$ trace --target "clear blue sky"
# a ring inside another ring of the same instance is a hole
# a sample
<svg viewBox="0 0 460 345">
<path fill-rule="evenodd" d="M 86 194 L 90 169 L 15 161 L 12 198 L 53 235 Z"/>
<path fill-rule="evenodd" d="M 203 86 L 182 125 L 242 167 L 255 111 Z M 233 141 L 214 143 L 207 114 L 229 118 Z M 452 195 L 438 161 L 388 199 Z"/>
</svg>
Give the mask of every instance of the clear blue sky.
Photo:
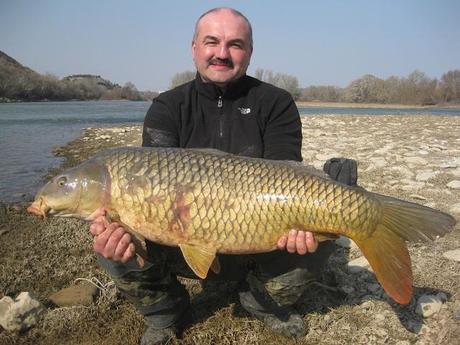
<svg viewBox="0 0 460 345">
<path fill-rule="evenodd" d="M 79 73 L 97 74 L 120 84 L 131 81 L 141 90 L 166 90 L 174 73 L 194 69 L 190 52 L 191 38 L 195 21 L 200 14 L 213 7 L 226 6 L 236 8 L 245 14 L 253 24 L 255 48 L 249 74 L 260 68 L 293 75 L 298 78 L 301 86 L 316 85 L 329 85 L 344 86 L 365 74 L 386 78 L 392 75 L 406 76 L 417 68 L 433 79 L 452 69 L 460 69 L 460 0 L 423 0 L 303 1 L 203 1 L 153 0 L 149 1 L 87 0 L 72 1 L 68 0 L 0 0 L 0 49 L 25 65 L 41 73 L 50 73 L 59 77 Z"/>
</svg>

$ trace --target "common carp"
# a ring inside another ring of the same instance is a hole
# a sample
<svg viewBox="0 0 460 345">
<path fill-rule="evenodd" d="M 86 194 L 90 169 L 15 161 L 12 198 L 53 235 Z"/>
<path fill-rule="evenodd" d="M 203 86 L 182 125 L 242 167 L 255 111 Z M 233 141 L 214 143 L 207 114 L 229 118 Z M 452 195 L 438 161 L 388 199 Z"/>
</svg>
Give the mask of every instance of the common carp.
<svg viewBox="0 0 460 345">
<path fill-rule="evenodd" d="M 405 242 L 409 240 L 432 240 L 447 233 L 454 227 L 456 220 L 450 215 L 428 207 L 367 191 L 362 188 L 343 185 L 300 163 L 250 158 L 207 149 L 153 148 L 118 148 L 105 151 L 52 179 L 37 194 L 28 211 L 40 215 L 68 216 L 89 219 L 96 210 L 104 208 L 112 218 L 118 221 L 136 236 L 169 246 L 179 246 L 187 263 L 199 278 L 205 278 L 210 268 L 217 272 L 220 268 L 215 253 L 245 254 L 273 251 L 279 238 L 293 228 L 314 232 L 317 237 L 346 236 L 355 241 L 369 262 L 378 280 L 388 295 L 401 304 L 409 304 L 412 294 L 412 277 L 410 257 Z"/>
</svg>

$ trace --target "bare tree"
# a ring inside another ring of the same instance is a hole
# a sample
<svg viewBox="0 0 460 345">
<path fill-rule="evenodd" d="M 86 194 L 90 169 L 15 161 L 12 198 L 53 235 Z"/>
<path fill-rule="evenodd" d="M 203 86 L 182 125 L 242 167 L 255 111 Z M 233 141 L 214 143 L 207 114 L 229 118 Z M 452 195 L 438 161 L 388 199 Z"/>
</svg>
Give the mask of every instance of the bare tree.
<svg viewBox="0 0 460 345">
<path fill-rule="evenodd" d="M 177 73 L 173 76 L 171 80 L 170 89 L 174 88 L 178 86 L 188 82 L 194 79 L 196 74 L 195 72 L 187 70 L 183 72 Z"/>
<path fill-rule="evenodd" d="M 460 70 L 451 70 L 446 73 L 442 75 L 441 80 L 439 84 L 440 97 L 443 102 L 460 102 Z"/>
<path fill-rule="evenodd" d="M 274 74 L 272 70 L 257 69 L 255 72 L 255 77 L 260 80 L 264 81 L 271 84 L 283 89 L 289 92 L 296 101 L 300 95 L 300 91 L 298 79 L 296 77 L 286 74 L 278 73 Z"/>
</svg>

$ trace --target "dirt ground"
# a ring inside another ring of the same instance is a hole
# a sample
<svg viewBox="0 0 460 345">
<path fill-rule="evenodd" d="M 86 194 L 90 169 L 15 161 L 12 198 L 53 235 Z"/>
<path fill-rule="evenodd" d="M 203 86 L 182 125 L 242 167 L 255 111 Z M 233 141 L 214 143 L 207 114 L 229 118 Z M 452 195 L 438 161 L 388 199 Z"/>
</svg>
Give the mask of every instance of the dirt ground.
<svg viewBox="0 0 460 345">
<path fill-rule="evenodd" d="M 357 249 L 338 247 L 324 275 L 326 284 L 338 287 L 336 292 L 315 285 L 302 297 L 297 307 L 304 315 L 309 328 L 308 334 L 296 343 L 277 336 L 264 329 L 262 324 L 243 311 L 238 302 L 236 284 L 217 282 L 208 284 L 205 292 L 198 280 L 183 280 L 192 297 L 195 323 L 186 330 L 182 339 L 174 339 L 171 344 L 392 344 L 402 345 L 417 344 L 460 344 L 460 322 L 454 315 L 460 311 L 460 263 L 443 258 L 443 253 L 460 247 L 459 224 L 454 231 L 432 243 L 417 243 L 409 245 L 414 275 L 414 298 L 408 306 L 400 306 L 389 299 L 377 283 L 372 273 L 366 270 L 351 274 L 345 265 L 349 260 L 362 256 Z M 25 203 L 17 205 L 0 204 L 0 298 L 6 295 L 14 297 L 22 291 L 32 292 L 47 308 L 46 314 L 37 326 L 21 334 L 11 333 L 0 328 L 0 345 L 29 344 L 99 344 L 124 345 L 137 344 L 145 328 L 143 319 L 129 303 L 124 300 L 106 274 L 98 267 L 91 249 L 92 243 L 87 224 L 80 220 L 51 218 L 44 221 L 25 213 Z M 419 116 L 336 116 L 324 115 L 303 117 L 303 160 L 320 168 L 326 159 L 335 156 L 344 156 L 356 159 L 359 164 L 359 184 L 369 190 L 424 204 L 450 213 L 460 219 L 460 191 L 448 183 L 460 180 L 460 117 Z M 65 158 L 62 168 L 75 165 L 103 147 L 140 145 L 141 127 L 121 127 L 123 128 L 86 129 L 80 138 L 57 150 L 55 154 Z M 91 306 L 56 307 L 48 300 L 51 294 L 75 283 L 78 278 L 89 279 L 100 286 L 98 297 Z M 439 312 L 425 320 L 415 312 L 417 298 L 424 294 L 444 292 L 447 298 Z M 56 174 L 59 170 L 52 170 L 48 176 Z"/>
</svg>

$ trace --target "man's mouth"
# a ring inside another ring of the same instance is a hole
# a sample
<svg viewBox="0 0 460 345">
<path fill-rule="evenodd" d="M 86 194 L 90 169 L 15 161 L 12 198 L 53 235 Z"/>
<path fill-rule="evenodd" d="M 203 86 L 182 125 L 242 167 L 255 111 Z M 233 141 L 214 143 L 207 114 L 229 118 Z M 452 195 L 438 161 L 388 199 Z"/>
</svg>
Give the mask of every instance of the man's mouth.
<svg viewBox="0 0 460 345">
<path fill-rule="evenodd" d="M 209 62 L 209 66 L 212 66 L 217 69 L 229 69 L 233 68 L 233 64 L 230 60 L 226 59 L 213 59 Z"/>
</svg>

